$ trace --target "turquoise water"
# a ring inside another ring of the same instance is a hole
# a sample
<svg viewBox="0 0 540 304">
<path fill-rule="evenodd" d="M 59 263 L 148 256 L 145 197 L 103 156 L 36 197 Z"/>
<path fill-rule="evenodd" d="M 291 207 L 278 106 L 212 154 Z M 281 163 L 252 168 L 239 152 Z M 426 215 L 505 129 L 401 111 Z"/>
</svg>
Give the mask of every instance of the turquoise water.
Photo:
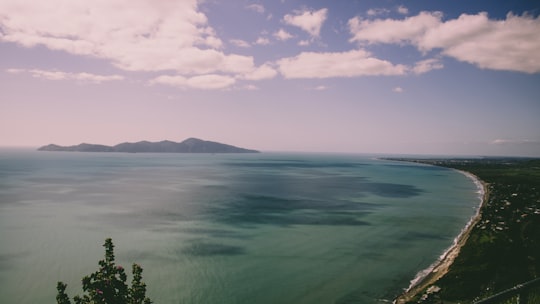
<svg viewBox="0 0 540 304">
<path fill-rule="evenodd" d="M 477 186 L 470 179 L 456 171 L 428 166 L 379 160 L 365 156 L 318 154 L 281 154 L 275 153 L 224 155 L 191 154 L 139 154 L 44 152 L 17 150 L 0 150 L 0 293 L 3 303 L 55 303 L 56 281 L 67 282 L 70 296 L 81 293 L 80 278 L 98 269 L 97 263 L 104 255 L 103 242 L 106 237 L 113 237 L 117 263 L 128 268 L 135 261 L 144 267 L 143 279 L 148 285 L 148 294 L 155 303 L 382 303 L 390 301 L 406 287 L 419 271 L 428 267 L 449 247 L 474 213 L 479 201 Z"/>
</svg>

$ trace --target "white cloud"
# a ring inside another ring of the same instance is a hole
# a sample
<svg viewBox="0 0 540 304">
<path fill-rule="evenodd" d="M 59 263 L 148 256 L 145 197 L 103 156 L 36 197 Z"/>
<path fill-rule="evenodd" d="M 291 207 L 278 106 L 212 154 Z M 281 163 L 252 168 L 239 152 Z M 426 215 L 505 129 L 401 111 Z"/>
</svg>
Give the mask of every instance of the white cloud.
<svg viewBox="0 0 540 304">
<path fill-rule="evenodd" d="M 308 40 L 302 40 L 298 42 L 298 45 L 301 46 L 306 46 L 310 45 L 311 42 Z"/>
<path fill-rule="evenodd" d="M 16 74 L 24 73 L 26 71 L 23 69 L 10 68 L 5 70 L 5 71 L 9 73 Z"/>
<path fill-rule="evenodd" d="M 164 75 L 157 77 L 148 82 L 152 85 L 157 84 L 161 84 L 183 88 L 190 88 L 207 90 L 224 89 L 229 87 L 233 85 L 236 81 L 233 77 L 223 75 L 211 74 L 206 75 L 202 75 L 190 77 L 186 77 L 178 75 L 174 76 Z"/>
<path fill-rule="evenodd" d="M 247 48 L 249 48 L 251 45 L 246 41 L 239 39 L 232 39 L 228 41 L 230 42 L 230 43 L 238 47 Z"/>
<path fill-rule="evenodd" d="M 254 11 L 258 13 L 263 14 L 265 11 L 265 7 L 263 5 L 259 4 L 250 4 L 245 7 L 248 9 Z"/>
<path fill-rule="evenodd" d="M 6 71 L 10 73 L 14 73 L 18 74 L 23 73 L 29 73 L 32 77 L 37 78 L 51 80 L 75 80 L 83 82 L 99 83 L 109 81 L 123 80 L 125 77 L 118 75 L 101 75 L 89 73 L 81 72 L 83 73 L 75 73 L 65 72 L 54 70 L 48 70 L 32 69 L 28 70 L 22 69 L 7 69 Z"/>
<path fill-rule="evenodd" d="M 294 15 L 290 14 L 285 15 L 283 20 L 287 24 L 291 25 L 296 26 L 307 32 L 314 37 L 318 37 L 322 26 L 327 17 L 328 9 L 324 8 L 317 11 L 306 10 L 297 12 L 296 11 Z"/>
<path fill-rule="evenodd" d="M 422 12 L 418 15 L 401 20 L 387 19 L 363 20 L 356 16 L 348 21 L 349 28 L 353 36 L 350 40 L 352 42 L 367 43 L 371 44 L 378 43 L 401 43 L 415 41 L 424 34 L 427 30 L 440 24 L 442 14 L 438 12 Z"/>
<path fill-rule="evenodd" d="M 26 47 L 42 45 L 50 49 L 63 51 L 78 55 L 91 56 L 108 60 L 119 68 L 134 71 L 158 71 L 173 70 L 182 74 L 206 74 L 218 72 L 233 73 L 254 69 L 252 57 L 232 54 L 226 54 L 221 51 L 222 42 L 208 23 L 206 16 L 198 10 L 198 0 L 167 1 L 133 0 L 101 1 L 63 0 L 33 1 L 25 0 L 2 0 L 0 4 L 0 41 L 16 43 Z"/>
<path fill-rule="evenodd" d="M 409 12 L 408 8 L 402 5 L 398 6 L 396 10 L 397 10 L 398 13 L 405 15 L 407 15 Z"/>
<path fill-rule="evenodd" d="M 398 86 L 398 87 L 393 88 L 392 91 L 396 93 L 400 93 L 404 92 L 404 89 L 403 88 Z"/>
<path fill-rule="evenodd" d="M 382 8 L 372 8 L 374 9 L 369 9 L 366 13 L 367 15 L 372 17 L 375 16 L 384 14 L 388 14 L 390 11 L 390 10 Z"/>
<path fill-rule="evenodd" d="M 99 75 L 87 73 L 79 73 L 75 74 L 72 74 L 74 79 L 84 81 L 88 81 L 98 83 L 105 81 L 109 81 L 120 80 L 124 79 L 124 77 L 119 75 Z"/>
<path fill-rule="evenodd" d="M 278 40 L 285 41 L 289 39 L 293 38 L 293 35 L 292 35 L 284 30 L 285 29 L 280 29 L 280 30 L 274 33 L 274 38 L 275 36 Z"/>
<path fill-rule="evenodd" d="M 395 65 L 387 61 L 371 57 L 371 54 L 363 50 L 352 50 L 352 51 L 337 53 L 325 53 L 303 52 L 297 56 L 282 59 L 277 62 L 280 71 L 285 78 L 319 78 L 342 77 L 369 76 L 370 75 L 402 75 L 406 73 L 407 69 L 404 65 Z"/>
<path fill-rule="evenodd" d="M 273 78 L 277 75 L 277 71 L 269 65 L 268 64 L 264 64 L 256 69 L 244 75 L 243 78 L 249 80 L 258 80 L 269 79 Z"/>
<path fill-rule="evenodd" d="M 429 72 L 429 71 L 437 69 L 441 69 L 445 66 L 437 59 L 427 59 L 417 62 L 415 65 L 412 69 L 412 72 L 417 75 Z"/>
<path fill-rule="evenodd" d="M 28 71 L 32 76 L 32 77 L 50 80 L 65 80 L 70 78 L 70 74 L 64 72 L 56 71 L 50 71 L 33 69 Z"/>
<path fill-rule="evenodd" d="M 438 12 L 422 12 L 417 15 L 400 20 L 392 19 L 362 20 L 357 17 L 349 20 L 349 27 L 353 37 L 349 40 L 364 44 L 386 43 L 399 44 L 411 44 L 423 52 L 434 50 L 440 50 L 441 54 L 488 69 L 514 71 L 529 73 L 540 73 L 540 16 L 535 18 L 527 15 L 519 16 L 508 14 L 505 20 L 489 20 L 487 13 L 480 13 L 473 15 L 463 14 L 456 19 L 442 21 L 442 14 Z"/>
<path fill-rule="evenodd" d="M 249 85 L 244 86 L 244 89 L 250 91 L 255 91 L 260 89 L 256 86 L 251 84 L 247 84 Z"/>
<path fill-rule="evenodd" d="M 371 8 L 366 11 L 366 15 L 370 16 L 368 17 L 373 17 L 377 16 L 391 14 L 392 10 L 385 8 Z M 396 6 L 395 11 L 400 14 L 407 15 L 408 13 L 408 8 L 402 5 L 401 5 L 397 7 Z"/>
<path fill-rule="evenodd" d="M 267 38 L 263 37 L 259 37 L 256 41 L 255 44 L 260 45 L 266 45 L 270 44 L 270 40 Z"/>
<path fill-rule="evenodd" d="M 501 70 L 519 71 L 529 73 L 540 73 L 540 17 L 534 18 L 526 16 L 516 16 L 509 14 L 505 20 L 489 20 L 487 14 L 481 13 L 477 15 L 462 15 L 457 19 L 443 23 L 439 27 L 428 32 L 419 46 L 423 49 L 443 48 L 443 54 L 474 64 L 482 68 Z"/>
<path fill-rule="evenodd" d="M 491 142 L 491 144 L 499 145 L 500 144 L 505 144 L 510 143 L 513 141 L 506 139 L 496 139 Z"/>
</svg>

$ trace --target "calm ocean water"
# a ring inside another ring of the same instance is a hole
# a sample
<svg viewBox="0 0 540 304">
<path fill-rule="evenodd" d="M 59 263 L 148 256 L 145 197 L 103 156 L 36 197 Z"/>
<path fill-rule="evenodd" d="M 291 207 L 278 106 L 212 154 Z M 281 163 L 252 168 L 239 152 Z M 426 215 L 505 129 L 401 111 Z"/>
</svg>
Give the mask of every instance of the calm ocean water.
<svg viewBox="0 0 540 304">
<path fill-rule="evenodd" d="M 70 296 L 81 293 L 81 277 L 95 271 L 104 254 L 103 242 L 106 237 L 113 237 L 117 263 L 130 269 L 134 261 L 144 267 L 143 278 L 148 286 L 148 295 L 156 303 L 292 303 L 388 303 L 407 286 L 418 272 L 432 264 L 451 244 L 474 213 L 480 201 L 477 187 L 470 179 L 456 171 L 428 166 L 377 160 L 366 156 L 274 153 L 228 155 L 186 154 L 138 154 L 46 152 L 0 149 L 0 297 L 3 303 L 55 303 L 56 281 L 67 282 Z"/>
</svg>

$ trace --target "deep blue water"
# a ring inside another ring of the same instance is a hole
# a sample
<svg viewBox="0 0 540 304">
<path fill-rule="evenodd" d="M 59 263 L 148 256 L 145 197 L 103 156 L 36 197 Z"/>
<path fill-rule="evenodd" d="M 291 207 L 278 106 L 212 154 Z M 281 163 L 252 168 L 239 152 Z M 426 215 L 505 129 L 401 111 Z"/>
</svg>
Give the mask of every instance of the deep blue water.
<svg viewBox="0 0 540 304">
<path fill-rule="evenodd" d="M 98 269 L 96 262 L 104 256 L 103 242 L 106 237 L 113 237 L 117 262 L 128 268 L 134 261 L 144 268 L 143 278 L 148 286 L 148 295 L 157 303 L 381 303 L 390 301 L 406 287 L 418 272 L 432 264 L 451 244 L 474 213 L 479 204 L 478 189 L 471 179 L 456 171 L 436 167 L 379 160 L 359 155 L 303 154 L 141 154 L 45 152 L 5 149 L 0 151 L 0 293 L 3 303 L 55 303 L 56 281 L 67 282 L 70 295 L 81 294 L 80 278 Z"/>
</svg>

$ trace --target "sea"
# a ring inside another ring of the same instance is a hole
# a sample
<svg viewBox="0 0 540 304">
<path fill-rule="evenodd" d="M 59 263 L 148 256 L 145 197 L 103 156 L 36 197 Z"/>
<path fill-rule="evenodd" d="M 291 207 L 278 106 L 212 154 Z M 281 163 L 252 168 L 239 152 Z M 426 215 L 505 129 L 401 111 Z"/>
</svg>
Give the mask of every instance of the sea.
<svg viewBox="0 0 540 304">
<path fill-rule="evenodd" d="M 472 178 L 454 170 L 419 164 L 384 160 L 374 155 L 287 153 L 231 154 L 181 154 L 40 152 L 27 149 L 0 149 L 0 298 L 2 303 L 55 303 L 57 281 L 67 283 L 69 296 L 82 295 L 81 278 L 99 269 L 98 261 L 104 258 L 103 241 L 110 236 L 115 246 L 116 263 L 130 271 L 132 263 L 141 264 L 148 297 L 155 303 L 215 304 L 389 303 L 444 254 L 476 213 L 481 201 L 479 187 Z"/>
</svg>

